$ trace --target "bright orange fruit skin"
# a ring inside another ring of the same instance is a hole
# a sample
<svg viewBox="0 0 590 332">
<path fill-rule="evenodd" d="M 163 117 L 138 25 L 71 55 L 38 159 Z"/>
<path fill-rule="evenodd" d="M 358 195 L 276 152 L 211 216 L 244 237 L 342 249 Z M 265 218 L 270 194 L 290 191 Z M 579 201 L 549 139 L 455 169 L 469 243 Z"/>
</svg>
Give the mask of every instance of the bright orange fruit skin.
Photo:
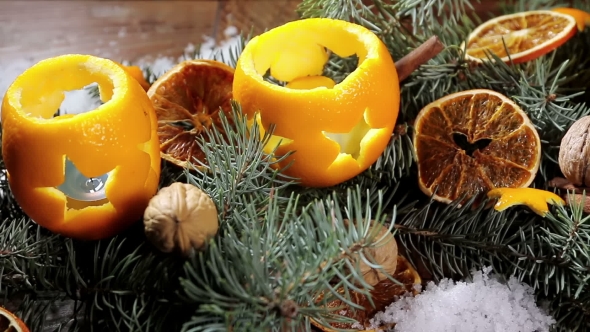
<svg viewBox="0 0 590 332">
<path fill-rule="evenodd" d="M 136 66 L 127 66 L 120 64 L 121 67 L 126 70 L 128 74 L 136 80 L 142 87 L 146 92 L 150 88 L 150 84 L 147 82 L 140 67 Z"/>
<path fill-rule="evenodd" d="M 555 193 L 540 189 L 525 187 L 527 188 L 497 188 L 490 190 L 487 194 L 488 197 L 498 199 L 494 207 L 498 211 L 502 211 L 514 205 L 526 205 L 539 215 L 545 217 L 549 212 L 548 203 L 560 205 L 564 205 L 565 201 Z"/>
<path fill-rule="evenodd" d="M 553 8 L 552 11 L 558 12 L 560 13 L 569 15 L 574 17 L 576 21 L 578 29 L 578 31 L 582 31 L 586 28 L 584 27 L 590 26 L 590 13 L 587 12 L 579 9 L 573 8 L 564 7 L 561 7 L 557 8 Z"/>
<path fill-rule="evenodd" d="M 322 18 L 315 18 L 291 22 L 260 35 L 248 42 L 237 63 L 233 86 L 233 96 L 241 105 L 243 112 L 252 120 L 259 111 L 259 121 L 265 129 L 275 124 L 274 135 L 285 140 L 278 147 L 275 154 L 282 155 L 290 151 L 296 152 L 281 162 L 279 168 L 294 163 L 283 173 L 300 179 L 300 185 L 312 187 L 325 187 L 334 185 L 350 179 L 364 171 L 380 157 L 389 142 L 399 112 L 399 81 L 394 63 L 386 47 L 374 33 L 364 27 L 344 21 Z M 341 82 L 331 87 L 331 81 L 321 78 L 323 67 L 328 59 L 325 47 L 342 58 L 356 54 L 359 58 L 358 67 Z M 285 82 L 298 81 L 297 88 L 284 87 L 264 80 L 263 76 L 269 68 L 273 77 Z"/>
<path fill-rule="evenodd" d="M 56 233 L 77 239 L 92 240 L 111 237 L 140 219 L 150 199 L 157 191 L 160 172 L 160 161 L 154 109 L 141 85 L 116 63 L 112 61 L 87 55 L 71 54 L 43 60 L 22 73 L 9 88 L 2 102 L 2 122 L 3 132 L 2 151 L 12 193 L 25 213 L 38 224 Z M 66 155 L 86 177 L 96 177 L 111 171 L 104 190 L 109 201 L 101 205 L 84 207 L 77 202 L 68 203 L 68 198 L 56 188 L 64 182 L 64 168 Z M 80 89 L 93 82 L 98 83 L 104 104 L 92 111 L 75 115 L 64 115 L 53 118 L 53 114 L 59 107 L 64 98 L 64 91 Z"/>
</svg>

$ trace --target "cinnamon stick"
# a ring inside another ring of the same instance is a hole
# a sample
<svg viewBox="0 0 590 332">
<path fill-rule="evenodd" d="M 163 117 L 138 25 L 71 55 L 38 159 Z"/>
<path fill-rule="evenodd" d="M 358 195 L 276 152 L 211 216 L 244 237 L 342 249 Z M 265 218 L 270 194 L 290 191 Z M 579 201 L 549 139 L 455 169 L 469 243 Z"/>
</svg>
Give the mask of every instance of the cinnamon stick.
<svg viewBox="0 0 590 332">
<path fill-rule="evenodd" d="M 437 36 L 432 36 L 428 40 L 405 56 L 396 61 L 395 65 L 397 70 L 399 81 L 402 82 L 411 75 L 411 73 L 440 53 L 446 46 L 441 42 Z"/>
</svg>

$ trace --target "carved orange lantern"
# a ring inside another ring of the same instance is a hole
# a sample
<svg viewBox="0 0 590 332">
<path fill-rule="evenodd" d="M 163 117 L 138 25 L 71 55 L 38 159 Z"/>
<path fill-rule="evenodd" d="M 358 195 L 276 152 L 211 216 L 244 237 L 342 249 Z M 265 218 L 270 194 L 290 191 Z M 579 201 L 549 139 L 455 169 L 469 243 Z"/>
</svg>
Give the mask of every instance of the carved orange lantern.
<svg viewBox="0 0 590 332">
<path fill-rule="evenodd" d="M 89 240 L 105 238 L 114 235 L 140 219 L 150 199 L 157 191 L 160 173 L 160 159 L 155 112 L 144 90 L 137 81 L 115 62 L 87 55 L 64 55 L 39 62 L 17 77 L 7 91 L 2 104 L 2 151 L 11 191 L 24 212 L 38 224 L 56 233 L 75 238 Z M 96 109 L 85 113 L 54 116 L 64 98 L 64 92 L 79 89 L 97 82 L 103 104 Z"/>
<path fill-rule="evenodd" d="M 239 58 L 234 76 L 233 96 L 241 104 L 243 112 L 253 121 L 258 121 L 262 132 L 274 123 L 275 129 L 266 150 L 281 155 L 291 151 L 296 151 L 279 163 L 281 167 L 293 163 L 284 173 L 299 178 L 302 185 L 314 187 L 331 186 L 350 179 L 364 171 L 380 157 L 389 142 L 398 114 L 400 97 L 398 75 L 392 58 L 386 47 L 378 37 L 366 28 L 346 21 L 321 18 L 315 18 L 291 22 L 267 32 L 250 40 Z M 358 67 L 338 84 L 322 74 L 329 58 L 329 51 L 343 58 L 358 57 Z M 286 82 L 285 86 L 274 84 L 266 79 L 267 72 L 278 81 Z"/>
</svg>

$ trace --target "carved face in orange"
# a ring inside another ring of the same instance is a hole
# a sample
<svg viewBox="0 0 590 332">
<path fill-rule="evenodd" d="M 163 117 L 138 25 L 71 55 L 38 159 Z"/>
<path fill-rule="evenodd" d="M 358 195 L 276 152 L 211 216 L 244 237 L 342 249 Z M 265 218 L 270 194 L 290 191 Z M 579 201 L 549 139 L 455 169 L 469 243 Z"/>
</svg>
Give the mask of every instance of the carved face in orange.
<svg viewBox="0 0 590 332">
<path fill-rule="evenodd" d="M 302 185 L 317 187 L 331 186 L 350 179 L 365 170 L 377 160 L 389 143 L 399 110 L 399 81 L 394 63 L 386 47 L 375 34 L 361 26 L 344 21 L 328 19 L 307 19 L 288 23 L 258 36 L 249 41 L 239 59 L 234 77 L 233 96 L 241 104 L 243 112 L 261 125 L 262 131 L 275 124 L 274 136 L 267 147 L 269 152 L 277 146 L 276 154 L 280 155 L 292 151 L 296 152 L 279 163 L 281 167 L 294 162 L 284 173 L 300 179 Z M 328 56 L 328 50 L 343 58 L 354 56 L 358 57 L 358 67 L 341 82 L 337 84 L 329 78 L 322 75 Z M 263 79 L 268 70 L 275 79 L 288 83 L 284 86 L 277 85 Z"/>
<path fill-rule="evenodd" d="M 151 197 L 156 193 L 160 174 L 159 142 L 157 137 L 155 112 L 143 88 L 119 65 L 109 60 L 86 55 L 65 55 L 39 62 L 19 76 L 9 88 L 2 103 L 2 126 L 3 132 L 2 151 L 12 193 L 25 213 L 40 225 L 65 236 L 81 239 L 98 239 L 112 236 L 140 218 Z M 64 91 L 78 90 L 94 82 L 98 84 L 103 105 L 94 110 L 76 115 L 70 114 L 53 117 L 64 98 Z M 91 187 L 89 191 L 98 190 L 94 198 L 81 199 L 70 191 L 72 182 Z M 99 184 L 92 181 L 104 182 L 103 188 L 94 188 Z"/>
</svg>

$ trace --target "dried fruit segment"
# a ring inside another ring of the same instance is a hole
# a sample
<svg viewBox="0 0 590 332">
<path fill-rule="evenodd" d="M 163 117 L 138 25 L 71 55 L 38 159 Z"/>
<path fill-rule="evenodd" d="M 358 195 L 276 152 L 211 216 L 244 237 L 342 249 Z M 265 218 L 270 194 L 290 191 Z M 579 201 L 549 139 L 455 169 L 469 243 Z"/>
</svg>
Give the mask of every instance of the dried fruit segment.
<svg viewBox="0 0 590 332">
<path fill-rule="evenodd" d="M 519 183 L 530 177 L 530 171 L 516 164 L 510 162 L 504 159 L 492 157 L 477 152 L 473 155 L 477 160 L 484 175 L 492 184 L 496 188 L 513 186 L 514 183 Z"/>
<path fill-rule="evenodd" d="M 415 138 L 415 143 L 414 143 L 417 154 L 417 159 L 422 161 L 421 176 L 421 184 L 427 187 L 430 187 L 440 175 L 442 169 L 453 163 L 455 158 L 456 153 L 460 151 L 459 147 L 452 143 L 452 145 L 445 142 L 442 139 L 438 139 L 424 135 Z"/>
<path fill-rule="evenodd" d="M 488 155 L 495 158 L 502 159 L 515 163 L 525 169 L 529 170 L 538 166 L 537 160 L 539 156 L 537 140 L 538 138 L 536 130 L 532 127 L 522 126 L 520 129 L 506 136 L 494 140 L 485 148 L 481 150 L 482 154 Z"/>
<path fill-rule="evenodd" d="M 576 20 L 573 16 L 554 11 L 538 10 L 540 11 L 530 11 L 500 16 L 483 23 L 472 32 L 467 40 L 466 51 L 467 58 L 473 61 L 480 62 L 488 59 L 488 52 L 495 54 L 504 62 L 511 60 L 515 63 L 530 61 L 552 51 L 563 44 L 577 33 Z"/>
<path fill-rule="evenodd" d="M 422 131 L 428 133 L 428 136 L 425 137 L 434 139 L 438 142 L 446 143 L 454 146 L 454 140 L 447 134 L 453 130 L 451 123 L 447 118 L 444 113 L 440 108 L 436 107 L 431 110 L 430 115 L 431 121 L 422 123 Z"/>
<path fill-rule="evenodd" d="M 470 95 L 462 95 L 455 98 L 449 99 L 441 103 L 440 107 L 451 125 L 453 131 L 465 134 L 469 134 L 471 126 L 472 118 L 473 118 L 471 114 L 472 96 Z"/>
<path fill-rule="evenodd" d="M 513 105 L 503 103 L 498 105 L 491 117 L 485 118 L 476 113 L 474 116 L 474 127 L 472 131 L 472 139 L 476 140 L 484 138 L 495 139 L 509 135 L 521 127 L 525 121 L 523 115 L 516 111 Z"/>
<path fill-rule="evenodd" d="M 541 154 L 539 136 L 526 114 L 510 99 L 494 91 L 481 89 L 460 92 L 442 98 L 424 107 L 418 115 L 415 122 L 414 146 L 417 158 L 419 185 L 424 193 L 439 201 L 448 203 L 461 198 L 463 202 L 497 187 L 526 187 L 531 183 L 538 169 Z"/>
<path fill-rule="evenodd" d="M 463 197 L 470 198 L 487 192 L 494 187 L 490 180 L 479 165 L 477 161 L 464 153 L 459 153 L 457 162 L 462 166 L 461 173 L 461 177 L 458 182 L 459 184 L 454 196 L 451 197 L 452 200 L 458 199 Z"/>
<path fill-rule="evenodd" d="M 473 109 L 477 110 L 472 122 L 471 132 L 473 136 L 479 138 L 484 137 L 488 137 L 492 134 L 486 131 L 490 127 L 486 125 L 494 116 L 498 112 L 499 108 L 503 103 L 502 99 L 496 96 L 484 93 L 479 93 L 481 94 L 474 95 L 472 101 L 473 105 Z"/>
<path fill-rule="evenodd" d="M 147 92 L 155 109 L 158 120 L 158 133 L 162 158 L 182 167 L 186 167 L 190 163 L 196 164 L 196 160 L 204 162 L 205 156 L 197 142 L 197 137 L 208 137 L 203 132 L 216 126 L 223 133 L 220 117 L 220 112 L 224 112 L 227 117 L 231 119 L 231 105 L 233 77 L 233 69 L 225 64 L 211 60 L 189 60 L 180 63 L 166 73 L 155 82 Z"/>
</svg>

